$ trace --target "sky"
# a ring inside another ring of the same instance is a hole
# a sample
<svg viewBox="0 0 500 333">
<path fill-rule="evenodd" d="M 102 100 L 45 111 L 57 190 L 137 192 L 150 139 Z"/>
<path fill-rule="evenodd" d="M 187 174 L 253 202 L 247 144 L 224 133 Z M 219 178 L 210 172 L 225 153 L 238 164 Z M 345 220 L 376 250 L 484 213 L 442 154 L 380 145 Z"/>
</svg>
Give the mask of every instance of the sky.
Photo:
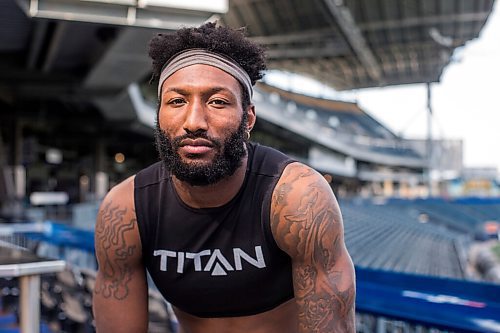
<svg viewBox="0 0 500 333">
<path fill-rule="evenodd" d="M 496 167 L 500 173 L 500 1 L 496 1 L 493 11 L 478 38 L 469 42 L 463 47 L 455 50 L 452 62 L 445 68 L 440 83 L 432 83 L 433 137 L 447 139 L 463 139 L 464 165 L 468 167 Z M 427 138 L 427 93 L 425 84 L 409 85 L 367 89 L 348 92 L 337 92 L 312 80 L 294 75 L 271 72 L 266 77 L 266 82 L 278 85 L 286 89 L 319 97 L 355 101 L 369 114 L 396 133 L 405 138 Z"/>
</svg>

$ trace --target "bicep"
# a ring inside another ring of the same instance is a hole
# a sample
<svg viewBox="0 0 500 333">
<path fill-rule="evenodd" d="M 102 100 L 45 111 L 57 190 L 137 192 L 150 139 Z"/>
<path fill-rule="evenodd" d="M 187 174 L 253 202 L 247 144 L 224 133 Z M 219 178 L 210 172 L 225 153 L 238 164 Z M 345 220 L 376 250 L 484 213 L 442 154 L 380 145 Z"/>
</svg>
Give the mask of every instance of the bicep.
<svg viewBox="0 0 500 333">
<path fill-rule="evenodd" d="M 354 311 L 355 283 L 353 266 L 344 244 L 342 220 L 339 208 L 329 186 L 320 175 L 303 165 L 298 164 L 287 167 L 273 195 L 271 224 L 274 236 L 278 244 L 292 259 L 293 277 L 295 296 L 299 309 L 300 332 L 346 332 L 354 331 Z"/>
<path fill-rule="evenodd" d="M 95 244 L 98 268 L 93 296 L 93 309 L 98 332 L 147 332 L 147 286 L 144 268 L 141 261 L 141 248 L 133 206 L 115 194 L 111 193 L 106 198 L 100 208 L 96 222 L 95 235 Z"/>
</svg>

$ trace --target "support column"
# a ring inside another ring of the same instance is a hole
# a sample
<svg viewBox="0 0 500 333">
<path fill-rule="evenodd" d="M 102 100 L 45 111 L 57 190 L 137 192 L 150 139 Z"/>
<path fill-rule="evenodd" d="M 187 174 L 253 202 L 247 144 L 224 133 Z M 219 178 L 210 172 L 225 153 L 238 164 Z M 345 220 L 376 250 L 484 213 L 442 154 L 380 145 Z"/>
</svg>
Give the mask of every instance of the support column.
<svg viewBox="0 0 500 333">
<path fill-rule="evenodd" d="M 405 198 L 409 198 L 410 196 L 410 187 L 408 181 L 404 180 L 400 180 L 399 187 L 399 196 Z"/>
<path fill-rule="evenodd" d="M 426 149 L 427 159 L 427 166 L 428 170 L 427 173 L 427 177 L 428 195 L 433 197 L 434 193 L 433 190 L 433 186 L 431 177 L 432 165 L 432 113 L 433 115 L 432 104 L 431 83 L 427 83 L 427 108 L 428 112 L 427 123 L 427 145 Z"/>
<path fill-rule="evenodd" d="M 14 197 L 15 195 L 13 210 L 14 215 L 22 215 L 22 202 L 24 201 L 26 194 L 26 173 L 25 168 L 23 164 L 23 144 L 24 146 L 23 129 L 24 125 L 22 120 L 17 120 L 15 124 L 14 141 L 13 162 L 14 165 L 12 170 L 13 174 L 14 184 Z"/>
<path fill-rule="evenodd" d="M 7 194 L 7 186 L 6 182 L 5 175 L 7 164 L 6 151 L 3 140 L 1 128 L 0 129 L 0 212 L 2 212 L 4 208 L 5 203 L 8 199 Z"/>
<path fill-rule="evenodd" d="M 383 183 L 383 193 L 385 197 L 389 197 L 394 195 L 394 185 L 392 180 L 389 179 L 385 179 Z"/>
<path fill-rule="evenodd" d="M 109 188 L 109 175 L 105 172 L 106 158 L 106 151 L 104 142 L 102 140 L 98 140 L 96 148 L 96 169 L 94 186 L 95 198 L 97 200 L 101 200 L 106 194 Z"/>
<path fill-rule="evenodd" d="M 20 324 L 21 332 L 26 333 L 40 333 L 40 299 L 39 295 L 40 291 L 40 275 L 28 275 L 19 277 L 20 283 Z"/>
<path fill-rule="evenodd" d="M 386 328 L 386 321 L 384 317 L 377 317 L 376 329 L 376 333 L 385 333 L 387 331 Z"/>
</svg>

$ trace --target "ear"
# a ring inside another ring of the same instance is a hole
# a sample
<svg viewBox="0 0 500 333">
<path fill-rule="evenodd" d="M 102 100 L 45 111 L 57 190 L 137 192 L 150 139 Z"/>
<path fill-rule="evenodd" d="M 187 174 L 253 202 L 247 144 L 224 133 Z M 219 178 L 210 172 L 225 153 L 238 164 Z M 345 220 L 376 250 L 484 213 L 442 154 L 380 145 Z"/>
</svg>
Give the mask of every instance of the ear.
<svg viewBox="0 0 500 333">
<path fill-rule="evenodd" d="M 247 124 L 249 132 L 251 130 L 252 130 L 255 124 L 256 120 L 255 106 L 252 104 L 250 104 L 245 111 L 246 113 L 247 111 L 248 126 Z"/>
</svg>

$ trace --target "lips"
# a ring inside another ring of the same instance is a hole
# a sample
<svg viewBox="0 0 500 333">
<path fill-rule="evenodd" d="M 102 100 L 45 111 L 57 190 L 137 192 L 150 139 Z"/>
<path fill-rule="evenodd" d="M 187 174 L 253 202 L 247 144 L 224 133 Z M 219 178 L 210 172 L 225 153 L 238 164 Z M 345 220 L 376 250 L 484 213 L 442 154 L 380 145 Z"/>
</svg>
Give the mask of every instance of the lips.
<svg viewBox="0 0 500 333">
<path fill-rule="evenodd" d="M 200 138 L 196 139 L 185 139 L 180 142 L 180 145 L 181 147 L 186 146 L 202 146 L 213 147 L 213 146 L 212 142 L 206 139 L 203 139 Z"/>
<path fill-rule="evenodd" d="M 185 139 L 181 141 L 179 145 L 181 150 L 188 154 L 203 154 L 208 152 L 213 149 L 214 145 L 209 140 L 203 139 Z"/>
</svg>

